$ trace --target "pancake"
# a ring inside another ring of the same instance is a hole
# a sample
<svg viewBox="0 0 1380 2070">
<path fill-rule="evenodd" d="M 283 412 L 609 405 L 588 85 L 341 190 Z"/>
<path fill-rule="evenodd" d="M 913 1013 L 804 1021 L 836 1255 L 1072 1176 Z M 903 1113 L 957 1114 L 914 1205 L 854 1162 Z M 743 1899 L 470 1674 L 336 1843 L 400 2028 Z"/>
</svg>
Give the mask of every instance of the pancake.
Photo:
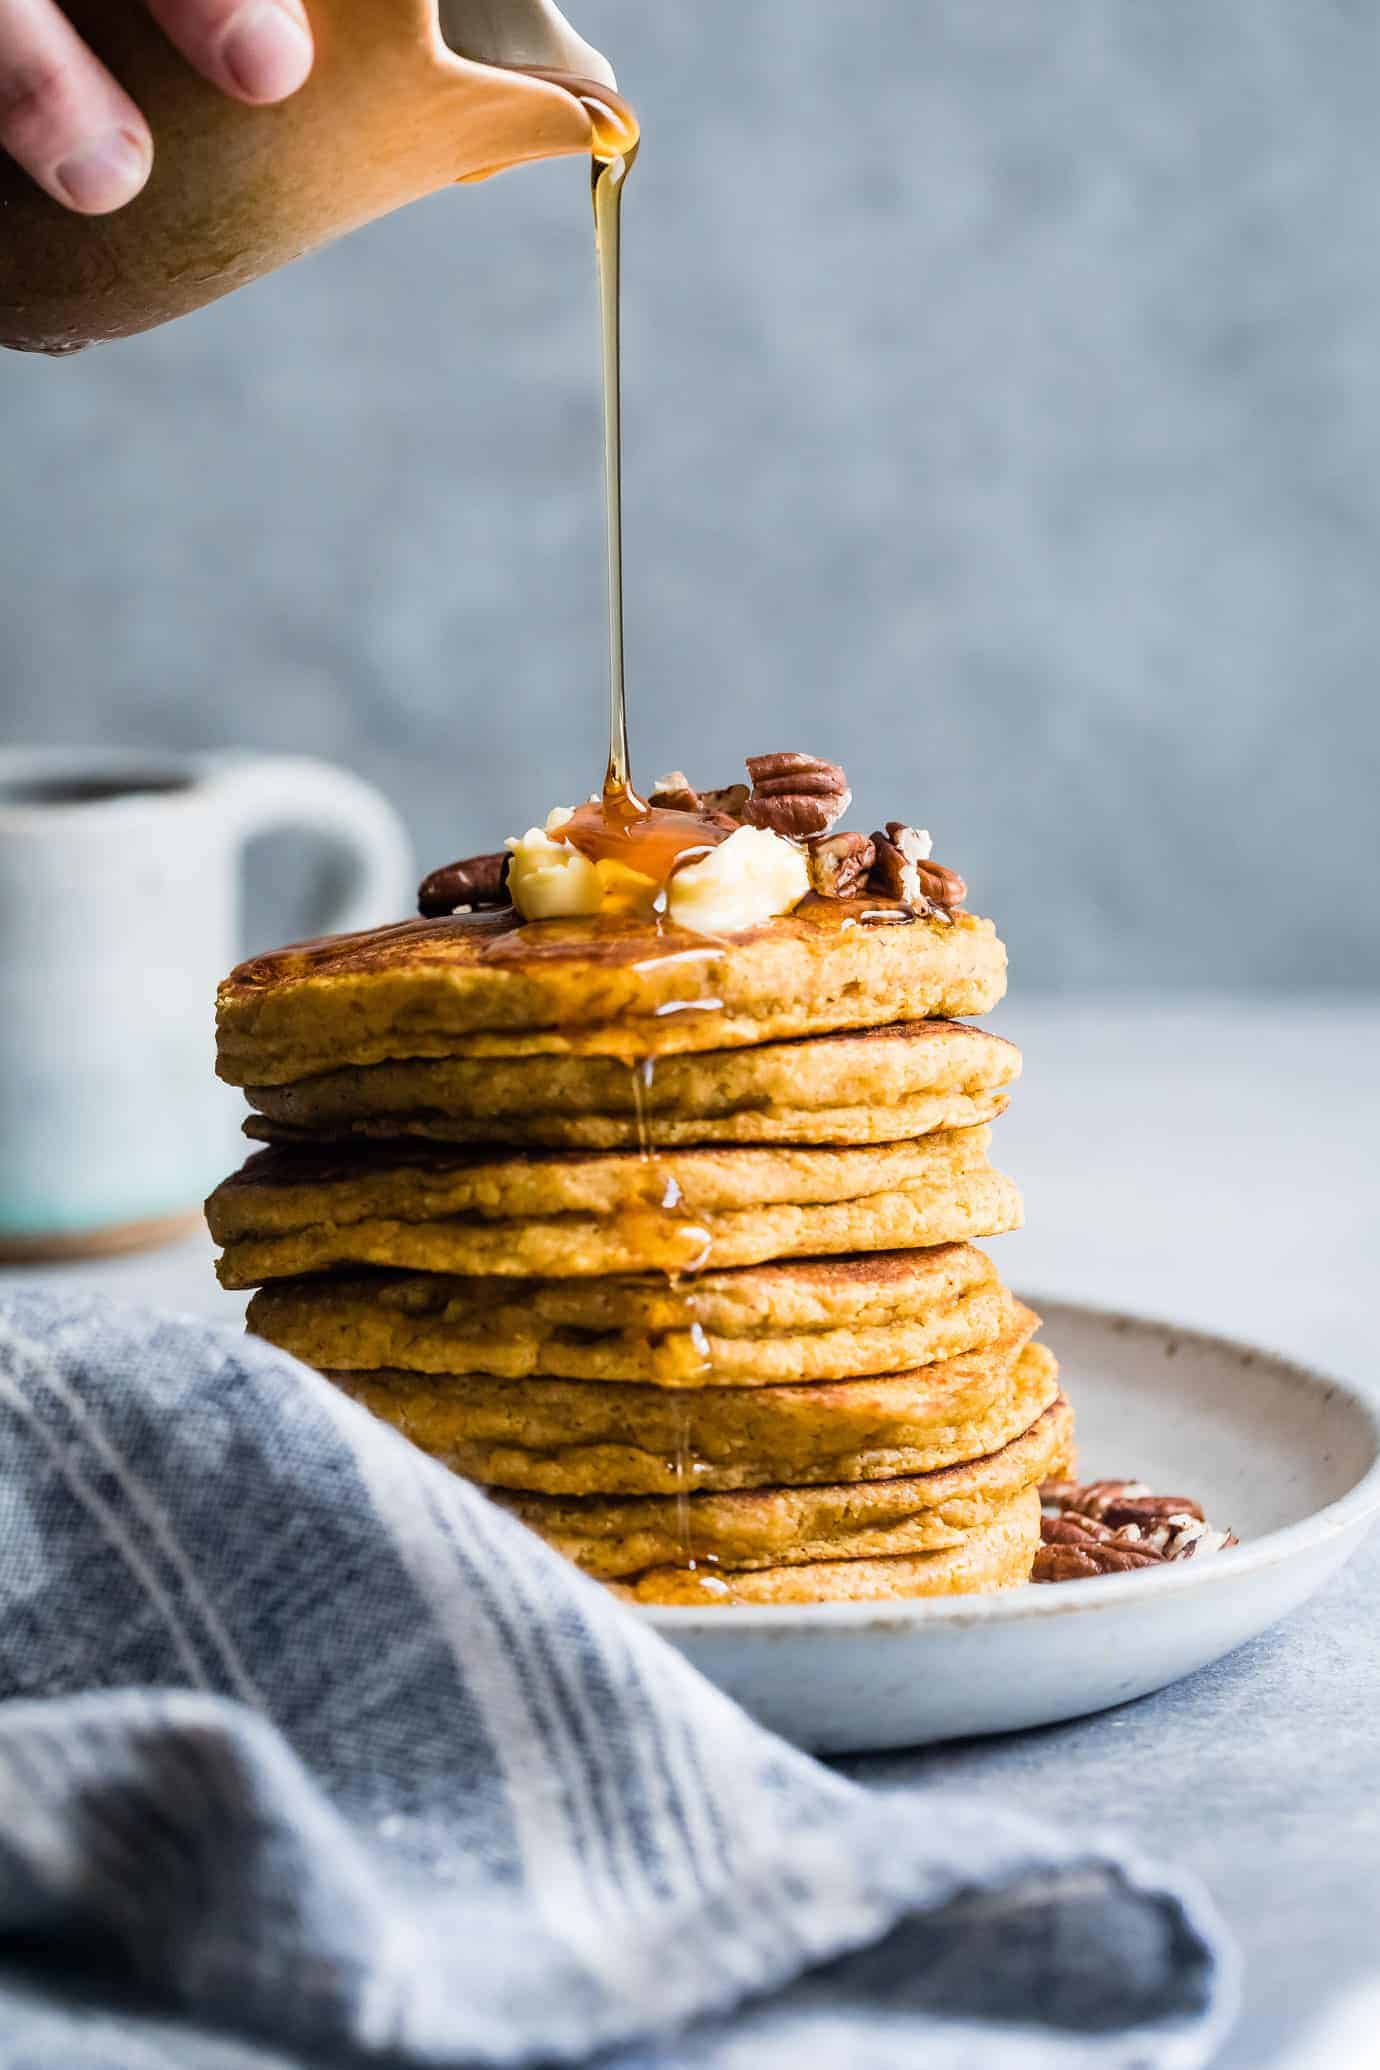
<svg viewBox="0 0 1380 2070">
<path fill-rule="evenodd" d="M 892 1141 L 981 1124 L 1003 1111 L 1005 1090 L 1020 1073 L 1020 1052 L 1005 1039 L 948 1021 L 918 1021 L 847 1033 L 628 1063 L 610 1057 L 440 1058 L 347 1068 L 283 1086 L 250 1086 L 246 1098 L 258 1111 L 246 1131 L 264 1141 L 416 1136 L 445 1141 L 604 1149 L 662 1147 L 700 1143 L 859 1143 Z"/>
<path fill-rule="evenodd" d="M 522 924 L 511 911 L 419 921 L 299 945 L 245 962 L 222 984 L 218 997 L 218 1070 L 232 1084 L 267 1087 L 346 1067 L 411 1057 L 593 1055 L 633 1058 L 727 1048 L 892 1022 L 977 1015 L 996 1005 L 1005 988 L 1005 952 L 990 921 L 966 914 L 921 918 L 887 900 L 824 900 L 811 897 L 794 913 L 722 941 L 677 931 L 655 921 L 563 920 Z"/>
<path fill-rule="evenodd" d="M 951 1244 L 926 1250 L 794 1261 L 723 1272 L 705 1272 L 694 1281 L 697 1313 L 704 1328 L 725 1336 L 761 1335 L 778 1328 L 799 1332 L 881 1324 L 923 1314 L 966 1293 L 1000 1284 L 987 1254 L 969 1245 Z M 286 1284 L 274 1293 L 287 1302 L 311 1289 L 360 1287 L 411 1311 L 434 1312 L 437 1301 L 466 1326 L 492 1319 L 496 1328 L 520 1312 L 543 1329 L 663 1332 L 683 1326 L 684 1310 L 679 1290 L 658 1276 L 524 1282 L 373 1272 L 354 1280 L 337 1277 Z"/>
<path fill-rule="evenodd" d="M 610 1582 L 610 1591 L 626 1600 L 644 1604 L 681 1604 L 695 1607 L 869 1601 L 988 1593 L 1027 1584 L 1040 1540 L 1040 1508 L 1037 1490 L 1030 1488 L 1018 1495 L 988 1524 L 947 1549 L 907 1556 L 822 1561 L 740 1571 L 664 1566 L 651 1569 L 629 1582 Z"/>
<path fill-rule="evenodd" d="M 1021 1202 L 1014 1181 L 989 1169 L 961 1174 L 946 1186 L 920 1185 L 836 1203 L 772 1207 L 698 1216 L 692 1222 L 652 1210 L 603 1219 L 570 1215 L 515 1221 L 457 1217 L 418 1223 L 376 1218 L 338 1226 L 326 1223 L 279 1235 L 228 1240 L 216 1269 L 222 1285 L 233 1290 L 346 1265 L 400 1266 L 422 1271 L 490 1276 L 596 1276 L 659 1271 L 690 1274 L 709 1266 L 727 1268 L 789 1258 L 925 1247 L 987 1237 L 1021 1226 Z"/>
<path fill-rule="evenodd" d="M 775 1259 L 927 1247 L 985 1237 L 1021 1226 L 1021 1202 L 1015 1183 L 986 1166 L 985 1160 L 906 1186 L 853 1199 L 807 1204 L 787 1203 L 694 1215 L 649 1208 L 600 1217 L 565 1214 L 519 1220 L 456 1216 L 420 1221 L 375 1216 L 341 1223 L 325 1219 L 279 1234 L 220 1237 L 226 1246 L 216 1268 L 222 1285 L 238 1289 L 342 1266 L 383 1265 L 430 1272 L 515 1277 L 581 1277 L 661 1271 L 672 1275 L 758 1264 Z"/>
<path fill-rule="evenodd" d="M 1011 1329 L 1015 1306 L 984 1254 L 965 1246 L 942 1246 L 933 1250 L 758 1268 L 682 1281 L 596 1280 L 517 1283 L 428 1274 L 389 1273 L 284 1281 L 258 1292 L 248 1306 L 248 1328 L 308 1364 L 340 1370 L 392 1367 L 412 1372 L 483 1374 L 509 1378 L 550 1377 L 644 1384 L 671 1388 L 760 1385 L 846 1378 L 908 1369 L 988 1344 Z"/>
<path fill-rule="evenodd" d="M 924 1095 L 892 1106 L 748 1111 L 688 1120 L 662 1116 L 645 1128 L 633 1119 L 612 1115 L 536 1115 L 482 1123 L 431 1111 L 371 1116 L 320 1128 L 275 1121 L 262 1114 L 250 1114 L 243 1123 L 244 1135 L 261 1144 L 316 1146 L 359 1140 L 416 1139 L 466 1145 L 494 1144 L 606 1150 L 693 1146 L 714 1143 L 816 1145 L 888 1143 L 944 1130 L 977 1126 L 998 1118 L 1009 1103 L 1005 1093 Z"/>
<path fill-rule="evenodd" d="M 893 1479 L 662 1497 L 563 1497 L 498 1493 L 493 1498 L 586 1572 L 603 1580 L 631 1577 L 653 1568 L 697 1563 L 715 1570 L 742 1570 L 829 1560 L 889 1557 L 942 1550 L 990 1524 L 1017 1495 L 1049 1478 L 1054 1465 L 1072 1453 L 1073 1415 L 1062 1394 L 1027 1429 L 995 1453 L 928 1473 Z"/>
<path fill-rule="evenodd" d="M 635 1152 L 481 1153 L 410 1144 L 357 1147 L 349 1154 L 268 1150 L 257 1153 L 213 1194 L 206 1211 L 215 1238 L 294 1231 L 319 1222 L 344 1223 L 384 1218 L 423 1221 L 462 1214 L 504 1220 L 534 1216 L 619 1215 L 650 1210 L 683 1209 L 683 1218 L 746 1208 L 851 1200 L 900 1186 L 941 1185 L 951 1177 L 986 1167 L 991 1131 L 982 1128 L 938 1134 L 912 1143 L 824 1148 L 697 1148 L 642 1156 Z"/>
<path fill-rule="evenodd" d="M 875 1479 L 923 1473 L 999 1450 L 1031 1425 L 1058 1395 L 1056 1362 L 1040 1347 L 1022 1350 L 1038 1319 L 1022 1310 L 1017 1331 L 996 1345 L 906 1373 L 819 1384 L 673 1394 L 658 1389 L 564 1381 L 497 1381 L 475 1376 L 421 1376 L 394 1371 L 326 1374 L 336 1385 L 454 1470 L 487 1485 L 551 1494 L 656 1494 Z"/>
</svg>

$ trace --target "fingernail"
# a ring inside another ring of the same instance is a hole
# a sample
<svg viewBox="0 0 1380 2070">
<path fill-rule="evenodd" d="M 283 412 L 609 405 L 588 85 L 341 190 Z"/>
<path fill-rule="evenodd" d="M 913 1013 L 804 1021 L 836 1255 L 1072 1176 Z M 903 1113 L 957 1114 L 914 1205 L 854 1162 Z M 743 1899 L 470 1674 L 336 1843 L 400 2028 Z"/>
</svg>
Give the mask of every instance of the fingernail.
<svg viewBox="0 0 1380 2070">
<path fill-rule="evenodd" d="M 239 90 L 256 102 L 275 102 L 288 96 L 303 84 L 311 69 L 313 52 L 310 34 L 302 24 L 278 6 L 257 0 L 236 16 L 222 44 L 222 58 Z"/>
<path fill-rule="evenodd" d="M 56 168 L 54 178 L 72 204 L 85 213 L 104 213 L 121 207 L 138 193 L 147 180 L 152 158 L 147 140 L 131 129 L 115 129 L 73 153 Z"/>
</svg>

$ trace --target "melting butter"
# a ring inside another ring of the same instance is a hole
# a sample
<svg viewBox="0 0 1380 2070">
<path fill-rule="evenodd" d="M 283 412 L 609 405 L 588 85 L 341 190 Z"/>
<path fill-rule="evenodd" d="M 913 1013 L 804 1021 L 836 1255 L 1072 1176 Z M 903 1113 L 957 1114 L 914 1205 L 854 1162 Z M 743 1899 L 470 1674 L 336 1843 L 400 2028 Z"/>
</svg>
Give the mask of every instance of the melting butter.
<svg viewBox="0 0 1380 2070">
<path fill-rule="evenodd" d="M 510 897 L 525 920 L 616 914 L 664 915 L 671 924 L 705 936 L 737 933 L 794 910 L 810 891 L 805 854 L 796 844 L 769 830 L 742 825 L 730 831 L 697 827 L 692 815 L 649 810 L 645 818 L 607 828 L 597 820 L 598 807 L 555 808 L 544 825 L 508 840 Z"/>
</svg>

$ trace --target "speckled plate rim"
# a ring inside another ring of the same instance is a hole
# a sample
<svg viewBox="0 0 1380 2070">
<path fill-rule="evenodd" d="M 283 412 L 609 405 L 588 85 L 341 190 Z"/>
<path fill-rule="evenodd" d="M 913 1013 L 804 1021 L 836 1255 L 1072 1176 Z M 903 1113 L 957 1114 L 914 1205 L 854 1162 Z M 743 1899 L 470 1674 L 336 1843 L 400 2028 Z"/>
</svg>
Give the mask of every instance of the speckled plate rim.
<svg viewBox="0 0 1380 2070">
<path fill-rule="evenodd" d="M 1205 1560 L 1045 1586 L 1032 1586 L 976 1597 L 919 1598 L 911 1602 L 741 1605 L 707 1608 L 690 1605 L 636 1605 L 640 1618 L 671 1637 L 748 1627 L 763 1631 L 822 1627 L 883 1629 L 960 1628 L 1115 1610 L 1153 1590 L 1160 1596 L 1230 1586 L 1233 1579 L 1276 1566 L 1298 1553 L 1360 1528 L 1380 1513 L 1380 1389 L 1336 1375 L 1251 1341 L 1063 1297 L 1020 1294 L 1039 1313 L 1068 1311 L 1111 1331 L 1173 1337 L 1210 1355 L 1249 1358 L 1270 1367 L 1279 1378 L 1343 1395 L 1368 1426 L 1372 1447 L 1371 1464 L 1347 1493 L 1298 1520 Z"/>
</svg>

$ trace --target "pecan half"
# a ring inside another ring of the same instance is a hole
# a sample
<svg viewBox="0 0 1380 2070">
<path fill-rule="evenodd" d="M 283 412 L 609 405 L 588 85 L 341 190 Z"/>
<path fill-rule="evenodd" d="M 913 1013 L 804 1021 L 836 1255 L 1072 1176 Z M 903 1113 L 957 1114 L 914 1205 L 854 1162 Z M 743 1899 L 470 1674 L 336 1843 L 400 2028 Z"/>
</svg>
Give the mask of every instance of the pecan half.
<svg viewBox="0 0 1380 2070">
<path fill-rule="evenodd" d="M 931 860 L 927 860 L 917 866 L 922 890 L 936 909 L 951 915 L 962 908 L 967 895 L 966 882 L 959 874 Z"/>
<path fill-rule="evenodd" d="M 851 803 L 851 792 L 841 766 L 799 753 L 783 753 L 746 758 L 753 789 L 742 814 L 746 823 L 801 841 L 829 832 Z"/>
<path fill-rule="evenodd" d="M 1114 1532 L 1090 1519 L 1066 1516 L 1042 1520 L 1042 1543 L 1035 1560 L 1031 1579 L 1041 1582 L 1057 1581 L 1113 1572 L 1123 1572 L 1163 1563 L 1164 1554 L 1147 1546 L 1121 1541 Z"/>
<path fill-rule="evenodd" d="M 424 879 L 419 889 L 418 909 L 423 917 L 443 917 L 463 908 L 503 906 L 508 903 L 506 886 L 511 858 L 507 851 L 464 859 L 439 868 Z"/>
<path fill-rule="evenodd" d="M 742 824 L 749 797 L 748 785 L 739 783 L 721 788 L 707 791 L 702 794 L 702 807 L 707 812 L 725 817 Z"/>
<path fill-rule="evenodd" d="M 811 838 L 806 844 L 811 888 L 818 896 L 834 898 L 854 897 L 863 892 L 875 859 L 874 841 L 859 833 L 845 831 Z"/>
<path fill-rule="evenodd" d="M 1042 1544 L 1035 1561 L 1032 1580 L 1052 1582 L 1163 1564 L 1236 1545 L 1235 1535 L 1208 1527 L 1197 1504 L 1184 1497 L 1156 1497 L 1143 1482 L 1107 1480 L 1084 1485 L 1055 1481 L 1042 1486 Z"/>
<path fill-rule="evenodd" d="M 1155 1496 L 1146 1484 L 1135 1481 L 1105 1480 L 1075 1487 L 1059 1502 L 1062 1509 L 1071 1508 L 1116 1528 L 1130 1523 L 1147 1529 L 1177 1515 L 1185 1515 L 1201 1523 L 1205 1520 L 1201 1507 L 1188 1498 L 1177 1496 Z M 1048 1503 L 1054 1499 L 1046 1490 L 1041 1498 Z"/>
<path fill-rule="evenodd" d="M 1219 1551 L 1239 1543 L 1233 1532 L 1216 1530 L 1199 1517 L 1183 1512 L 1169 1517 L 1141 1533 L 1142 1542 L 1157 1549 L 1166 1560 L 1176 1560 Z M 1127 1526 L 1128 1531 L 1137 1527 Z"/>
</svg>

